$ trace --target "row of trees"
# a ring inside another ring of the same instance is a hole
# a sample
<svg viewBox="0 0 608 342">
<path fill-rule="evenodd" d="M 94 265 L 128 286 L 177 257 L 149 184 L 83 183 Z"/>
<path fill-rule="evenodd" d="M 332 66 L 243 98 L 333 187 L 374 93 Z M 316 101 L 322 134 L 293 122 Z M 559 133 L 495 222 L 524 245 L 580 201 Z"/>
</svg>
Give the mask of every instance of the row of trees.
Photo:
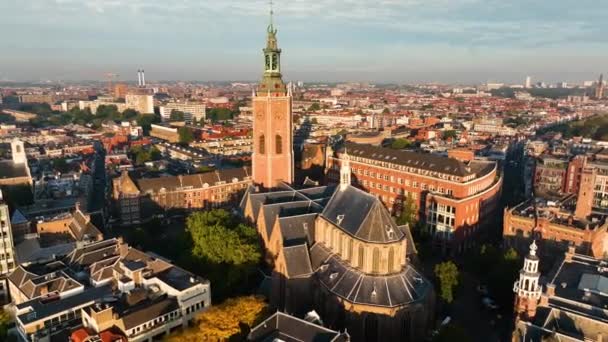
<svg viewBox="0 0 608 342">
<path fill-rule="evenodd" d="M 570 138 L 576 136 L 580 136 L 597 140 L 608 140 L 608 115 L 599 115 L 583 120 L 579 120 L 561 124 L 537 131 L 540 135 L 551 131 L 561 133 L 566 138 Z"/>
<path fill-rule="evenodd" d="M 75 107 L 66 112 L 52 111 L 48 104 L 28 104 L 20 107 L 21 110 L 37 114 L 37 118 L 30 120 L 30 123 L 35 127 L 62 126 L 70 124 L 89 125 L 95 128 L 99 128 L 103 122 L 108 120 L 117 121 L 128 121 L 135 120 L 137 124 L 143 127 L 144 131 L 148 132 L 152 123 L 160 122 L 160 118 L 154 114 L 142 114 L 135 110 L 131 109 L 127 109 L 121 112 L 118 109 L 115 105 L 100 105 L 94 115 L 89 108 L 81 109 Z"/>
</svg>

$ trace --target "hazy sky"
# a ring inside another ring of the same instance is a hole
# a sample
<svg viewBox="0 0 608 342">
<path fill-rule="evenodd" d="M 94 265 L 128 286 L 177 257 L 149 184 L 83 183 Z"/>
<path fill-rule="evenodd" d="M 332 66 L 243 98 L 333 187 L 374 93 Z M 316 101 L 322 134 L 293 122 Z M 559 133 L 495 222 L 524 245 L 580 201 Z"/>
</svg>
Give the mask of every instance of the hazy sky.
<svg viewBox="0 0 608 342">
<path fill-rule="evenodd" d="M 421 81 L 465 82 L 490 81 L 522 82 L 529 73 L 534 79 L 579 81 L 596 78 L 599 73 L 608 71 L 608 0 L 275 0 L 275 18 L 280 46 L 283 50 L 283 72 L 286 79 L 311 81 L 363 80 L 407 83 Z M 261 75 L 265 30 L 268 23 L 268 2 L 264 0 L 0 0 L 0 79 L 27 80 L 52 79 L 102 79 L 103 72 L 116 72 L 124 80 L 135 80 L 137 68 L 145 68 L 147 80 L 166 79 L 199 80 L 255 80 Z"/>
</svg>

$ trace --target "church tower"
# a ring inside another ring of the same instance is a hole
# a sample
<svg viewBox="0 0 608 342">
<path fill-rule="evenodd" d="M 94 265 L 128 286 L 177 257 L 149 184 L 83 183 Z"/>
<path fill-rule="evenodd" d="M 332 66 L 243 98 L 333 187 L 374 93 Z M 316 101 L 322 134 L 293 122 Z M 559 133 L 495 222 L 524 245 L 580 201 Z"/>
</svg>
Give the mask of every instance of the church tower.
<svg viewBox="0 0 608 342">
<path fill-rule="evenodd" d="M 281 51 L 278 47 L 277 38 L 277 31 L 274 27 L 272 20 L 272 9 L 271 12 L 271 20 L 267 30 L 267 38 L 266 47 L 263 51 L 264 55 L 264 72 L 263 77 L 253 98 L 253 147 L 252 162 L 253 182 L 266 188 L 272 188 L 278 185 L 280 181 L 292 183 L 294 176 L 293 143 L 293 123 L 291 87 L 287 87 L 282 79 L 280 59 Z"/>
<path fill-rule="evenodd" d="M 347 186 L 352 184 L 351 181 L 351 177 L 350 158 L 345 148 L 345 152 L 344 155 L 342 159 L 340 171 L 340 184 L 342 189 L 345 189 Z"/>
<path fill-rule="evenodd" d="M 537 307 L 541 294 L 541 287 L 539 283 L 540 274 L 538 270 L 539 263 L 539 259 L 536 254 L 537 246 L 534 240 L 531 245 L 529 254 L 525 257 L 523 267 L 520 271 L 519 279 L 514 284 L 513 290 L 515 293 L 515 309 L 516 319 L 526 318 L 531 320 L 535 316 Z"/>
</svg>

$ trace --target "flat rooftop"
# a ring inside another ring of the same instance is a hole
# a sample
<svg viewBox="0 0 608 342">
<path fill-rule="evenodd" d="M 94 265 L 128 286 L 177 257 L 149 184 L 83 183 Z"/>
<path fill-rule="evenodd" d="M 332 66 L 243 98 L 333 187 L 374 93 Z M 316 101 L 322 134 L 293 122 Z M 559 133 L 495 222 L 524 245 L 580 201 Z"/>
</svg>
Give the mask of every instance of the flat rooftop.
<svg viewBox="0 0 608 342">
<path fill-rule="evenodd" d="M 550 305 L 576 312 L 604 321 L 608 322 L 608 262 L 581 255 L 575 254 L 572 258 L 571 262 L 562 261 L 550 279 L 550 282 L 555 285 L 555 296 L 551 297 L 549 301 Z"/>
</svg>

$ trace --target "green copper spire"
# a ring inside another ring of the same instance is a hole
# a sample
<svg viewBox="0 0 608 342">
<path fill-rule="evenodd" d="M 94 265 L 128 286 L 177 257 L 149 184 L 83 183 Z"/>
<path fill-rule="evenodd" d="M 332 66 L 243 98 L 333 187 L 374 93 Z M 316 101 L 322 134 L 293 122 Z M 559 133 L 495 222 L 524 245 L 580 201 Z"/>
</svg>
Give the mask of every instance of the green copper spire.
<svg viewBox="0 0 608 342">
<path fill-rule="evenodd" d="M 270 22 L 267 28 L 267 37 L 266 48 L 263 50 L 265 62 L 264 75 L 259 87 L 258 91 L 262 96 L 265 92 L 276 93 L 286 93 L 286 87 L 282 80 L 280 61 L 281 49 L 278 48 L 277 37 L 277 29 L 274 28 L 273 17 L 272 1 L 270 1 Z"/>
</svg>

